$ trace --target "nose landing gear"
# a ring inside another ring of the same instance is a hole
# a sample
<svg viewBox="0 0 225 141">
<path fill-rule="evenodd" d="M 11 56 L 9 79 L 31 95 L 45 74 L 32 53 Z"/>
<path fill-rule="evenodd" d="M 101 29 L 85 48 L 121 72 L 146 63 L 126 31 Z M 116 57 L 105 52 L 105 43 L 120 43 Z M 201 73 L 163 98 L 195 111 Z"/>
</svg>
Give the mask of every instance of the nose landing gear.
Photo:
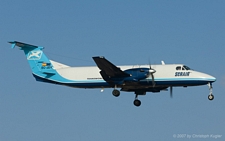
<svg viewBox="0 0 225 141">
<path fill-rule="evenodd" d="M 209 94 L 208 97 L 209 100 L 213 100 L 214 99 L 214 95 L 213 94 Z"/>
<path fill-rule="evenodd" d="M 214 96 L 212 92 L 212 83 L 208 83 L 209 89 L 210 90 L 210 94 L 208 95 L 208 99 L 211 100 L 215 99 L 214 98 Z"/>
</svg>

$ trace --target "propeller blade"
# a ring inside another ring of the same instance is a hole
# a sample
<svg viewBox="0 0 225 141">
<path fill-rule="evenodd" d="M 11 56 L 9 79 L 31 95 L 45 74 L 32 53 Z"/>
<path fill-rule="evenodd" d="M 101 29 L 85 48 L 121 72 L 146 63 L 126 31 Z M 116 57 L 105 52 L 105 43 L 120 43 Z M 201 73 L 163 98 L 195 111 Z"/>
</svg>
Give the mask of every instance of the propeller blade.
<svg viewBox="0 0 225 141">
<path fill-rule="evenodd" d="M 151 74 L 153 87 L 155 87 L 155 85 L 154 76 L 152 72 Z"/>
<path fill-rule="evenodd" d="M 151 61 L 149 59 L 149 67 L 151 71 Z"/>
<path fill-rule="evenodd" d="M 172 99 L 173 96 L 173 92 L 172 91 L 173 89 L 171 85 L 170 87 L 170 96 Z"/>
<path fill-rule="evenodd" d="M 149 75 L 151 75 L 153 87 L 155 87 L 156 84 L 155 83 L 153 72 L 154 73 L 157 71 L 154 69 L 152 69 L 150 60 L 149 63 Z"/>
</svg>

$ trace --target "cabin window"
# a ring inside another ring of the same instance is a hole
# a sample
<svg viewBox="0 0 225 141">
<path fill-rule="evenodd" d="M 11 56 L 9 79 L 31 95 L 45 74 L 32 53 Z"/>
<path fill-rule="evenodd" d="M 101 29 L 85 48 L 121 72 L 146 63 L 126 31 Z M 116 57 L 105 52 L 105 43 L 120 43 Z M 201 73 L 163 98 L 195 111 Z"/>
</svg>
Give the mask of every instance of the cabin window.
<svg viewBox="0 0 225 141">
<path fill-rule="evenodd" d="M 181 70 L 181 66 L 177 66 L 176 69 L 177 70 Z"/>
</svg>

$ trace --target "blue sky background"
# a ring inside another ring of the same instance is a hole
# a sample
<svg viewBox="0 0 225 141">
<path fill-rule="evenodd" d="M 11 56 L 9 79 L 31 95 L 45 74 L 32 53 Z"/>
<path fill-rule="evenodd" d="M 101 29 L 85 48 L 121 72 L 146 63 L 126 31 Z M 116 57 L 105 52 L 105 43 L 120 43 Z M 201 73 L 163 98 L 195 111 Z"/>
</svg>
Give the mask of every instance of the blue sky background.
<svg viewBox="0 0 225 141">
<path fill-rule="evenodd" d="M 225 1 L 193 0 L 182 1 L 178 0 L 168 1 L 130 1 L 126 0 L 102 1 L 61 1 L 57 0 L 39 1 L 20 0 L 16 1 L 0 0 L 0 39 L 1 53 L 0 58 L 1 62 L 0 97 L 0 141 L 45 141 L 78 140 L 82 141 L 99 140 L 115 141 L 160 140 L 199 140 L 199 138 L 183 139 L 174 138 L 173 135 L 183 134 L 194 135 L 223 135 L 216 140 L 225 140 L 225 101 L 225 7 Z M 36 82 L 33 77 L 23 52 L 17 49 L 12 50 L 7 41 L 15 40 L 45 47 L 45 53 L 50 59 L 74 66 L 95 65 L 92 56 L 100 55 L 104 56 L 116 65 L 127 65 L 148 64 L 149 60 L 154 64 L 159 64 L 162 59 L 167 63 L 183 63 L 196 70 L 215 76 L 217 80 L 213 85 L 214 101 L 209 101 L 207 97 L 209 93 L 208 86 L 181 88 L 174 88 L 173 100 L 169 97 L 169 92 L 163 92 L 155 94 L 149 93 L 145 96 L 138 96 L 143 104 L 138 108 L 133 105 L 134 93 L 123 92 L 119 98 L 113 97 L 111 93 L 112 89 L 107 89 L 102 93 L 97 89 L 78 89 Z M 206 137 L 205 141 L 216 139 Z"/>
</svg>

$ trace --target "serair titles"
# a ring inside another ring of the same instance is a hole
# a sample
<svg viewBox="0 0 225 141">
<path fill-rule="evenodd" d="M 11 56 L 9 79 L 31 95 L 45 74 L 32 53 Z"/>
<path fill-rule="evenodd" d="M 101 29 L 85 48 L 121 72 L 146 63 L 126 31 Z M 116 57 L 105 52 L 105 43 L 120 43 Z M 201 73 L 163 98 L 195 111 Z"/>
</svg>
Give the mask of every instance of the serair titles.
<svg viewBox="0 0 225 141">
<path fill-rule="evenodd" d="M 189 76 L 190 72 L 175 72 L 175 76 L 177 77 L 182 76 Z"/>
</svg>

